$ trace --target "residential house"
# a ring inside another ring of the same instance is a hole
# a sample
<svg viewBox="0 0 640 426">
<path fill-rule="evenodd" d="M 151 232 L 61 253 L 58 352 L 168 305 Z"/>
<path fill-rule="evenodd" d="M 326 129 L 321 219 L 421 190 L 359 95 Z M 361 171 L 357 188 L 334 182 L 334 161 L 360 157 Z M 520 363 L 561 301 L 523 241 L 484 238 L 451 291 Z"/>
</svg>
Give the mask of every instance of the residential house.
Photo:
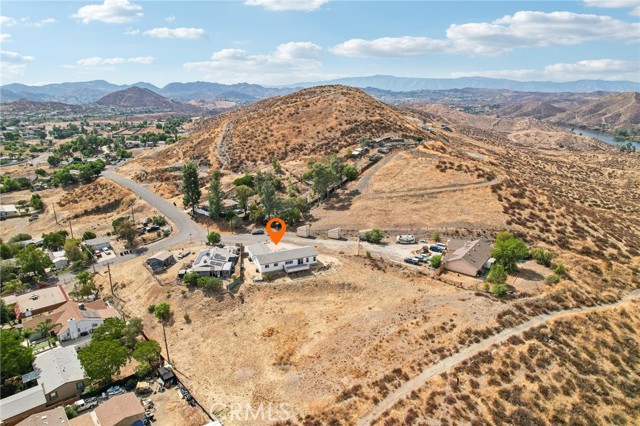
<svg viewBox="0 0 640 426">
<path fill-rule="evenodd" d="M 478 276 L 484 268 L 489 266 L 491 257 L 491 247 L 490 243 L 483 239 L 465 242 L 461 247 L 457 248 L 454 245 L 450 244 L 448 249 L 449 253 L 445 256 L 443 264 L 445 269 L 449 271 L 459 273 L 470 276 Z"/>
<path fill-rule="evenodd" d="M 48 252 L 48 254 L 53 263 L 56 270 L 60 270 L 65 268 L 67 267 L 69 263 L 64 250 L 60 251 L 50 252 Z"/>
<path fill-rule="evenodd" d="M 60 406 L 53 409 L 40 412 L 30 416 L 17 424 L 17 426 L 70 426 L 64 407 Z"/>
<path fill-rule="evenodd" d="M 39 375 L 38 382 L 43 388 L 47 403 L 47 405 L 52 405 L 70 398 L 81 394 L 84 389 L 86 384 L 86 380 L 83 369 L 77 356 L 76 348 L 69 346 L 67 347 L 57 347 L 38 355 L 33 363 L 34 369 Z"/>
<path fill-rule="evenodd" d="M 24 248 L 28 247 L 29 245 L 33 245 L 36 247 L 40 247 L 42 246 L 44 242 L 44 238 L 40 237 L 38 237 L 28 240 L 24 240 L 19 242 L 22 246 Z"/>
<path fill-rule="evenodd" d="M 6 218 L 15 217 L 19 215 L 18 211 L 15 205 L 0 205 L 0 218 Z"/>
<path fill-rule="evenodd" d="M 256 266 L 256 270 L 261 273 L 277 272 L 282 271 L 288 273 L 297 272 L 310 269 L 313 266 L 317 264 L 317 253 L 315 248 L 307 246 L 303 247 L 273 251 L 266 245 L 260 243 L 247 246 L 247 253 Z"/>
<path fill-rule="evenodd" d="M 39 412 L 45 408 L 47 400 L 46 400 L 42 386 L 36 384 L 36 386 L 10 396 L 5 398 L 0 399 L 0 422 L 2 425 L 11 426 L 15 425 L 32 414 Z"/>
<path fill-rule="evenodd" d="M 69 301 L 69 297 L 61 286 L 56 286 L 48 287 L 22 294 L 16 296 L 16 301 L 14 311 L 17 319 L 22 319 L 45 313 L 51 312 Z"/>
<path fill-rule="evenodd" d="M 140 401 L 133 392 L 128 392 L 111 398 L 98 406 L 93 412 L 86 413 L 70 420 L 70 426 L 130 426 L 140 421 L 140 425 L 145 418 L 145 411 Z"/>
<path fill-rule="evenodd" d="M 51 318 L 51 324 L 61 324 L 53 329 L 58 339 L 62 342 L 76 339 L 82 336 L 92 334 L 93 330 L 103 324 L 106 319 L 120 317 L 118 310 L 108 306 L 103 300 L 98 300 L 93 302 L 79 303 L 69 301 L 47 315 L 36 317 L 24 322 L 23 327 L 36 330 L 39 323 Z M 42 337 L 35 333 L 32 338 L 38 339 Z"/>
<path fill-rule="evenodd" d="M 110 241 L 108 236 L 104 236 L 86 240 L 83 243 L 84 246 L 89 248 L 93 251 L 100 250 L 111 247 Z"/>
<path fill-rule="evenodd" d="M 237 248 L 228 246 L 223 248 L 215 247 L 201 250 L 196 257 L 191 267 L 187 272 L 194 272 L 201 276 L 209 276 L 221 278 L 230 278 L 238 258 Z"/>
<path fill-rule="evenodd" d="M 176 261 L 172 253 L 165 251 L 161 251 L 150 257 L 145 261 L 153 270 L 166 268 L 176 263 Z"/>
</svg>

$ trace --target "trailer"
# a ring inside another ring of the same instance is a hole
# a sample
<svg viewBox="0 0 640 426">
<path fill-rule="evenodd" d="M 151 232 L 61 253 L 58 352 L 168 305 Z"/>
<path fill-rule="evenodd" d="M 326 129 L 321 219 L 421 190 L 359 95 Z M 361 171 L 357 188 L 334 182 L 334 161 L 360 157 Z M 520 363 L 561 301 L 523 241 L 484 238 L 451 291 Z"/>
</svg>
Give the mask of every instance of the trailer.
<svg viewBox="0 0 640 426">
<path fill-rule="evenodd" d="M 305 225 L 297 228 L 296 231 L 297 236 L 306 238 L 310 237 L 310 225 Z"/>
<path fill-rule="evenodd" d="M 341 238 L 341 228 L 335 228 L 328 231 L 328 238 L 337 240 Z"/>
</svg>

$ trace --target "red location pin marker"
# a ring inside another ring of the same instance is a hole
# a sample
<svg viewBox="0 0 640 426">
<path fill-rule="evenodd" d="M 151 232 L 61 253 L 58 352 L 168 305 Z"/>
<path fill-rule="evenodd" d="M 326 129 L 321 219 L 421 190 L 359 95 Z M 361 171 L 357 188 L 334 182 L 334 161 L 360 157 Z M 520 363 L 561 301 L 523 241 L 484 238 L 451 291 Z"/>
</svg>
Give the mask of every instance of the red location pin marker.
<svg viewBox="0 0 640 426">
<path fill-rule="evenodd" d="M 266 224 L 266 231 L 270 237 L 274 244 L 278 244 L 284 235 L 286 231 L 286 224 L 282 219 L 278 218 L 273 218 Z M 279 229 L 273 229 L 273 224 L 279 224 Z"/>
</svg>

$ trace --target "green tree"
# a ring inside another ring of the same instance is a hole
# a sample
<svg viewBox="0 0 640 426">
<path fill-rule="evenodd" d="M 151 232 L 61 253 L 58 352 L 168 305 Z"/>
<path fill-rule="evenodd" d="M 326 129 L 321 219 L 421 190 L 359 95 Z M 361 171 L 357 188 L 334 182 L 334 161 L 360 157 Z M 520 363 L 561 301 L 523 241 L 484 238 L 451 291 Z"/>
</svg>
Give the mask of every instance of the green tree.
<svg viewBox="0 0 640 426">
<path fill-rule="evenodd" d="M 52 167 L 56 167 L 61 163 L 61 159 L 59 156 L 55 155 L 50 155 L 47 159 L 48 164 Z"/>
<path fill-rule="evenodd" d="M 161 322 L 166 323 L 170 318 L 172 314 L 171 308 L 169 304 L 165 302 L 163 302 L 155 306 L 154 311 L 154 316 L 160 320 Z"/>
<path fill-rule="evenodd" d="M 117 340 L 112 339 L 98 340 L 92 339 L 90 344 L 79 351 L 78 357 L 85 372 L 90 379 L 104 384 L 109 383 L 114 375 L 119 374 L 120 370 L 126 363 L 130 356 L 130 351 Z"/>
<path fill-rule="evenodd" d="M 2 242 L 0 242 L 0 258 L 4 260 L 9 259 L 13 257 L 15 253 L 11 246 L 9 244 Z"/>
<path fill-rule="evenodd" d="M 508 286 L 505 284 L 494 284 L 492 289 L 495 296 L 497 297 L 501 297 L 507 294 L 508 292 Z"/>
<path fill-rule="evenodd" d="M 13 311 L 9 306 L 5 304 L 4 300 L 0 299 L 0 325 L 3 325 L 15 320 L 15 315 Z"/>
<path fill-rule="evenodd" d="M 41 198 L 39 194 L 33 194 L 31 197 L 30 201 L 30 205 L 34 210 L 39 211 L 43 210 L 44 208 L 44 203 Z"/>
<path fill-rule="evenodd" d="M 64 246 L 67 235 L 67 231 L 57 231 L 49 233 L 42 235 L 43 241 L 43 247 L 48 250 L 55 251 L 61 250 Z"/>
<path fill-rule="evenodd" d="M 264 209 L 256 203 L 252 203 L 249 207 L 249 220 L 252 222 L 256 223 L 263 222 L 265 218 L 265 216 Z"/>
<path fill-rule="evenodd" d="M 382 242 L 384 236 L 383 232 L 379 229 L 372 229 L 374 230 L 367 231 L 364 236 L 366 241 L 370 243 L 378 244 Z"/>
<path fill-rule="evenodd" d="M 53 266 L 52 262 L 48 255 L 31 244 L 24 249 L 18 252 L 16 256 L 18 265 L 23 273 L 27 274 L 32 273 L 40 277 L 44 277 L 46 274 L 45 270 Z"/>
<path fill-rule="evenodd" d="M 516 270 L 518 261 L 525 258 L 528 254 L 528 250 L 526 245 L 512 234 L 508 232 L 502 232 L 498 234 L 495 247 L 491 250 L 491 256 L 496 259 L 496 264 L 501 265 L 507 273 Z"/>
<path fill-rule="evenodd" d="M 235 213 L 229 217 L 228 222 L 229 228 L 231 229 L 232 233 L 239 227 L 241 223 L 241 219 Z"/>
<path fill-rule="evenodd" d="M 187 272 L 183 277 L 183 281 L 186 285 L 190 285 L 194 286 L 197 285 L 198 280 L 199 276 L 196 272 Z"/>
<path fill-rule="evenodd" d="M 72 238 L 66 240 L 64 245 L 64 249 L 66 256 L 69 261 L 73 262 L 84 259 L 85 255 L 81 248 L 81 241 L 77 239 L 70 239 Z"/>
<path fill-rule="evenodd" d="M 221 188 L 221 173 L 220 169 L 215 169 L 212 174 L 209 186 L 208 202 L 209 204 L 209 217 L 216 220 L 222 215 L 223 211 L 223 201 L 224 195 Z"/>
<path fill-rule="evenodd" d="M 249 174 L 245 174 L 243 177 L 235 179 L 233 182 L 234 186 L 239 186 L 243 185 L 247 186 L 253 189 L 255 184 L 254 179 L 254 175 Z"/>
<path fill-rule="evenodd" d="M 334 154 L 329 157 L 328 164 L 333 172 L 336 180 L 334 184 L 339 184 L 344 176 L 345 165 L 343 159 L 339 158 Z"/>
<path fill-rule="evenodd" d="M 11 244 L 32 239 L 32 236 L 29 234 L 24 233 L 20 233 L 10 238 L 9 243 Z"/>
<path fill-rule="evenodd" d="M 357 141 L 360 147 L 368 147 L 370 144 L 371 143 L 371 139 L 365 136 L 361 136 Z"/>
<path fill-rule="evenodd" d="M 437 269 L 441 266 L 442 262 L 442 258 L 441 255 L 434 255 L 429 258 L 429 262 L 431 267 L 435 269 Z"/>
<path fill-rule="evenodd" d="M 198 205 L 202 194 L 201 192 L 197 168 L 194 163 L 188 162 L 183 166 L 182 173 L 183 195 L 183 203 L 187 208 L 191 207 L 193 214 L 195 214 L 195 209 Z"/>
<path fill-rule="evenodd" d="M 160 346 L 158 342 L 153 340 L 140 340 L 135 344 L 135 348 L 133 351 L 133 358 L 140 362 L 150 364 L 159 360 L 159 356 L 161 352 Z"/>
<path fill-rule="evenodd" d="M 0 346 L 2 349 L 0 352 L 0 364 L 2 367 L 0 370 L 0 375 L 3 381 L 8 378 L 27 373 L 31 370 L 31 364 L 34 360 L 33 349 L 22 345 L 22 338 L 18 332 L 13 330 L 6 330 L 2 329 L 0 332 Z"/>
<path fill-rule="evenodd" d="M 87 231 L 83 233 L 82 237 L 82 241 L 84 241 L 96 238 L 96 234 L 95 233 L 90 231 Z"/>
<path fill-rule="evenodd" d="M 116 232 L 120 238 L 122 238 L 126 240 L 130 248 L 134 247 L 135 240 L 138 234 L 135 224 L 127 218 L 127 219 L 120 222 L 117 227 Z"/>
<path fill-rule="evenodd" d="M 278 160 L 274 158 L 274 159 L 271 160 L 271 164 L 273 168 L 275 173 L 280 174 L 282 173 L 282 168 Z"/>
<path fill-rule="evenodd" d="M 315 194 L 322 198 L 326 198 L 330 189 L 339 182 L 339 178 L 335 171 L 328 165 L 318 162 L 313 165 L 311 171 L 312 189 Z"/>
<path fill-rule="evenodd" d="M 502 265 L 498 264 L 493 264 L 490 269 L 490 271 L 488 276 L 488 280 L 495 284 L 502 284 L 506 283 L 507 277 L 507 273 Z"/>
<path fill-rule="evenodd" d="M 270 179 L 260 184 L 259 189 L 260 201 L 262 205 L 263 209 L 264 215 L 266 219 L 270 219 L 274 214 L 276 210 L 278 201 L 276 194 L 276 189 L 274 184 Z"/>
<path fill-rule="evenodd" d="M 213 231 L 207 235 L 207 240 L 209 244 L 214 245 L 220 243 L 221 239 L 221 234 L 217 232 Z"/>
<path fill-rule="evenodd" d="M 37 330 L 42 337 L 47 339 L 50 348 L 51 346 L 51 337 L 53 337 L 53 331 L 56 327 L 60 327 L 62 325 L 59 323 L 53 323 L 53 320 L 51 318 L 47 318 L 46 320 L 37 324 Z"/>
<path fill-rule="evenodd" d="M 538 264 L 544 265 L 548 267 L 551 266 L 552 259 L 556 256 L 554 252 L 545 248 L 541 247 L 537 247 L 532 249 L 530 254 L 533 259 L 535 259 Z"/>
<path fill-rule="evenodd" d="M 434 231 L 432 234 L 432 238 L 436 243 L 441 241 L 441 233 L 438 231 Z"/>
<path fill-rule="evenodd" d="M 248 201 L 250 197 L 254 195 L 253 189 L 246 185 L 238 185 L 235 189 L 236 196 L 238 200 L 240 206 L 243 210 L 246 215 L 248 206 Z"/>
<path fill-rule="evenodd" d="M 222 279 L 214 277 L 199 277 L 197 280 L 197 285 L 206 289 L 212 290 L 216 290 L 222 288 L 223 283 Z"/>
<path fill-rule="evenodd" d="M 133 349 L 138 341 L 138 337 L 141 336 L 144 328 L 142 319 L 137 317 L 132 317 L 127 321 L 122 330 L 122 336 L 121 340 L 124 345 L 129 348 Z"/>
<path fill-rule="evenodd" d="M 350 181 L 352 181 L 356 179 L 359 173 L 356 167 L 352 166 L 346 166 L 344 169 L 344 174 L 346 178 Z"/>
<path fill-rule="evenodd" d="M 93 276 L 87 271 L 82 271 L 76 275 L 77 281 L 74 286 L 74 294 L 80 298 L 94 294 L 97 294 L 97 288 L 93 280 Z"/>
</svg>

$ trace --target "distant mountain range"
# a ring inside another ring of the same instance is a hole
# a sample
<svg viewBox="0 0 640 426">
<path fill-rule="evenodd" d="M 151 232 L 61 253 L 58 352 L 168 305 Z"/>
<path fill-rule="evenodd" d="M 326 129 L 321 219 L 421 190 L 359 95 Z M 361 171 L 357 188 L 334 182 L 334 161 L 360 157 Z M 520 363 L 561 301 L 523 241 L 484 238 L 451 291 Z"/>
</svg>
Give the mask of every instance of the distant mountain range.
<svg viewBox="0 0 640 426">
<path fill-rule="evenodd" d="M 301 83 L 286 87 L 266 87 L 254 84 L 242 83 L 228 85 L 208 82 L 170 83 L 160 88 L 149 83 L 141 82 L 129 85 L 117 85 L 101 80 L 85 82 L 51 84 L 40 86 L 30 86 L 16 83 L 0 86 L 0 102 L 5 103 L 21 99 L 42 102 L 60 102 L 70 104 L 86 104 L 94 102 L 111 93 L 134 87 L 143 88 L 173 100 L 184 102 L 194 100 L 226 100 L 244 104 L 275 96 L 285 95 L 306 87 L 338 84 L 366 89 L 375 96 L 383 93 L 375 91 L 400 92 L 414 92 L 470 88 L 477 89 L 495 89 L 528 92 L 579 92 L 586 93 L 599 91 L 610 92 L 621 92 L 640 91 L 640 83 L 625 81 L 584 80 L 569 82 L 543 82 L 539 81 L 527 82 L 479 77 L 469 77 L 449 79 L 412 78 L 379 75 L 379 76 L 345 78 L 331 81 Z M 394 96 L 401 99 L 405 96 Z"/>
</svg>

